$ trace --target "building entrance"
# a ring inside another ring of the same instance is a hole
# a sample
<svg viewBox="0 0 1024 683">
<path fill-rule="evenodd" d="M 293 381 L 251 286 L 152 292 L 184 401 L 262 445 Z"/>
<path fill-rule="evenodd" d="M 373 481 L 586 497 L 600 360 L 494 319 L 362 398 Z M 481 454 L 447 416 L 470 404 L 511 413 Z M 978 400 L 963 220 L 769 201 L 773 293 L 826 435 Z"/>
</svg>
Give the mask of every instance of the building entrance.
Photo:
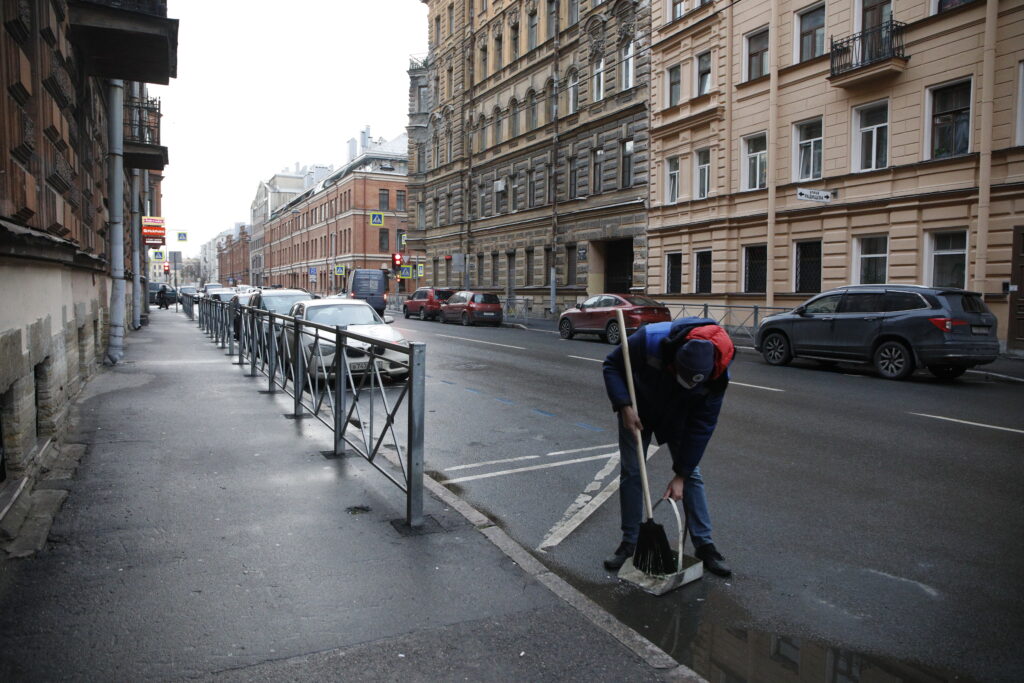
<svg viewBox="0 0 1024 683">
<path fill-rule="evenodd" d="M 1012 265 L 1010 284 L 1016 286 L 1016 291 L 1009 292 L 1009 329 L 1007 335 L 1007 346 L 1015 350 L 1024 351 L 1024 290 L 1024 248 L 1024 226 L 1014 227 Z"/>
<path fill-rule="evenodd" d="M 610 293 L 629 294 L 633 281 L 633 270 L 634 256 L 632 239 L 623 239 L 604 243 L 605 259 L 605 291 Z"/>
</svg>

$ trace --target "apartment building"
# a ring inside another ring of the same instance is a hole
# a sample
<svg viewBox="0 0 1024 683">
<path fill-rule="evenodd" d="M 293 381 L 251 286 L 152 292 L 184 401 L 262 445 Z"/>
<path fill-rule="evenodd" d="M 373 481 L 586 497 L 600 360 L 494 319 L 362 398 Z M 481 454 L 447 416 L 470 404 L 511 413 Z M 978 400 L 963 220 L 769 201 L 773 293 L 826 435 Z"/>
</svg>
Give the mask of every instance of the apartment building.
<svg viewBox="0 0 1024 683">
<path fill-rule="evenodd" d="M 241 284 L 251 284 L 250 259 L 250 237 L 244 224 L 218 244 L 218 272 L 224 286 L 235 286 Z"/>
<path fill-rule="evenodd" d="M 648 176 L 648 90 L 651 4 L 647 1 L 549 0 L 424 0 L 428 6 L 430 53 L 410 66 L 410 191 L 415 201 L 416 225 L 410 244 L 426 256 L 425 284 L 472 287 L 529 298 L 534 315 L 555 313 L 590 293 L 642 291 L 646 284 L 646 207 Z"/>
<path fill-rule="evenodd" d="M 350 140 L 350 161 L 274 211 L 264 225 L 264 240 L 262 250 L 264 284 L 303 288 L 322 295 L 338 293 L 344 286 L 344 275 L 354 268 L 391 269 L 391 253 L 401 252 L 408 226 L 406 174 L 408 142 L 404 134 L 390 141 L 371 139 L 368 128 L 362 132 L 359 150 Z"/>
<path fill-rule="evenodd" d="M 651 91 L 653 178 L 650 189 L 649 293 L 668 300 L 740 305 L 790 306 L 813 293 L 842 284 L 914 283 L 964 287 L 981 292 L 1000 320 L 1000 339 L 1011 347 L 1024 347 L 1024 314 L 1016 287 L 1024 287 L 1024 201 L 1024 127 L 1020 92 L 1024 75 L 1024 2 L 1017 0 L 855 0 L 739 2 L 663 0 L 654 7 Z"/>
</svg>

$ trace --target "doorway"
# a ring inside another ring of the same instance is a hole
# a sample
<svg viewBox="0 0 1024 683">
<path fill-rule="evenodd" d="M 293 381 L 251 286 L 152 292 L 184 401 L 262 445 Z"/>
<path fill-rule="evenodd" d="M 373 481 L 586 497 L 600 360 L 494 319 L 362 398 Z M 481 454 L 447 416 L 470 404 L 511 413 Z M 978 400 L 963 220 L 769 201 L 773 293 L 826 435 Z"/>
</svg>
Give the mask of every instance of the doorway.
<svg viewBox="0 0 1024 683">
<path fill-rule="evenodd" d="M 1012 268 L 1010 280 L 1009 305 L 1009 328 L 1007 336 L 1007 346 L 1012 349 L 1024 352 L 1024 291 L 1024 238 L 1024 226 L 1015 226 L 1013 236 Z"/>
<path fill-rule="evenodd" d="M 633 282 L 633 266 L 634 260 L 633 241 L 631 238 L 605 242 L 605 291 L 609 293 L 628 294 Z"/>
</svg>

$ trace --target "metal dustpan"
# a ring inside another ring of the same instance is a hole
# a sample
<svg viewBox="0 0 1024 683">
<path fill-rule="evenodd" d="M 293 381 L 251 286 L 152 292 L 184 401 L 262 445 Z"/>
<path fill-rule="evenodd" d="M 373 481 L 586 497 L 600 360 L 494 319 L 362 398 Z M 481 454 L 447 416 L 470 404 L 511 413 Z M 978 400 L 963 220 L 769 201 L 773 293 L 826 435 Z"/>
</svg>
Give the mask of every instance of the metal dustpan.
<svg viewBox="0 0 1024 683">
<path fill-rule="evenodd" d="M 673 574 L 659 575 L 646 574 L 634 566 L 632 557 L 628 558 L 618 572 L 618 578 L 634 584 L 650 594 L 657 595 L 662 595 L 701 578 L 703 574 L 703 563 L 699 559 L 684 553 L 684 547 L 687 531 L 676 502 L 670 499 L 662 499 L 654 506 L 655 510 L 663 500 L 668 500 L 676 519 L 679 532 L 679 538 L 678 547 L 675 554 L 677 558 L 676 570 Z"/>
</svg>

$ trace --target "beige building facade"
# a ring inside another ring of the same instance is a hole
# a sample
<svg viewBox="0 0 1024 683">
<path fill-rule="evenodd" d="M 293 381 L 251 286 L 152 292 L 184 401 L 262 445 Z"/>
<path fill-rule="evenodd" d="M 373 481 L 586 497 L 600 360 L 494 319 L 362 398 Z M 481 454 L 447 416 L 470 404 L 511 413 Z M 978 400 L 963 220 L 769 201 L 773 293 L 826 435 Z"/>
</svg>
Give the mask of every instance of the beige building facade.
<svg viewBox="0 0 1024 683">
<path fill-rule="evenodd" d="M 681 2 L 665 0 L 654 7 L 651 94 L 652 182 L 650 186 L 648 293 L 668 301 L 736 305 L 792 306 L 815 292 L 850 283 L 909 283 L 964 287 L 981 292 L 999 319 L 1001 343 L 1024 350 L 1023 300 L 1018 298 L 1024 272 L 1024 118 L 1021 89 L 1024 84 L 1024 3 L 1019 0 L 918 0 L 897 3 L 871 0 L 773 0 L 769 3 Z"/>
</svg>

